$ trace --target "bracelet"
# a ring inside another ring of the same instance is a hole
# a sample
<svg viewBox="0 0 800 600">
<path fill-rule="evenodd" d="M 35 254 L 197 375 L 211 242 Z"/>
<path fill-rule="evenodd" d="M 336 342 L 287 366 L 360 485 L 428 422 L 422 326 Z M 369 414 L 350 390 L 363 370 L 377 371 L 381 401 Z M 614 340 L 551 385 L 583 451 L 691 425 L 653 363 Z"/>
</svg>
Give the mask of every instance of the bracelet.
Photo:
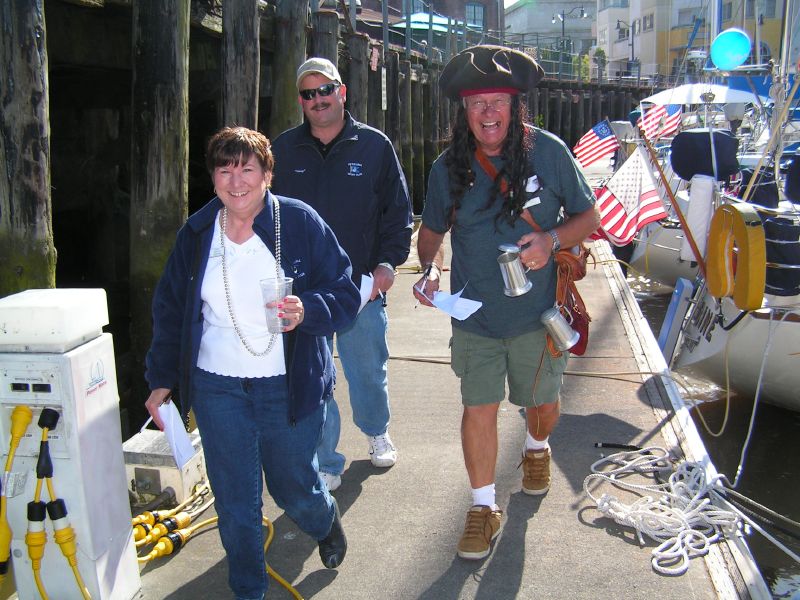
<svg viewBox="0 0 800 600">
<path fill-rule="evenodd" d="M 432 269 L 434 268 L 436 269 L 438 274 L 441 274 L 441 269 L 436 263 L 432 262 L 427 265 L 424 271 L 423 276 L 427 278 L 431 273 Z"/>
<path fill-rule="evenodd" d="M 555 230 L 549 230 L 545 233 L 548 233 L 552 239 L 553 243 L 552 250 L 552 254 L 556 253 L 560 250 L 561 246 L 559 236 Z"/>
<path fill-rule="evenodd" d="M 382 262 L 377 265 L 378 266 L 382 266 L 388 269 L 393 272 L 395 271 L 395 270 L 394 266 L 387 262 Z"/>
</svg>

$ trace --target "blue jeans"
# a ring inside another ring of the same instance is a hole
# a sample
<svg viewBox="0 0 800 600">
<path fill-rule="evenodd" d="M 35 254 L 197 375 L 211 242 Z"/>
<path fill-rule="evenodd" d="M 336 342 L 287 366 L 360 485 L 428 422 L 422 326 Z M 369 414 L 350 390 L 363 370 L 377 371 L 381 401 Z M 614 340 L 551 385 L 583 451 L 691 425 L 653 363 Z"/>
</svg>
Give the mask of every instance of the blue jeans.
<svg viewBox="0 0 800 600">
<path fill-rule="evenodd" d="M 273 499 L 300 528 L 315 540 L 323 539 L 329 533 L 334 514 L 332 499 L 318 476 L 316 450 L 324 417 L 324 407 L 291 425 L 288 416 L 289 397 L 285 376 L 247 379 L 216 375 L 197 368 L 194 373 L 193 390 L 193 410 L 201 434 L 208 476 L 214 495 L 220 535 L 228 559 L 229 585 L 237 598 L 261 599 L 268 587 L 264 561 L 262 517 L 262 494 L 264 478 Z"/>
<path fill-rule="evenodd" d="M 390 418 L 387 367 L 389 352 L 387 340 L 388 319 L 380 298 L 368 303 L 348 327 L 336 332 L 336 346 L 348 385 L 354 424 L 367 436 L 381 435 L 387 431 Z M 339 441 L 341 424 L 338 406 L 332 397 L 327 403 L 327 411 L 323 429 L 322 439 L 318 448 L 319 470 L 336 475 L 343 473 L 346 458 L 336 450 Z M 333 339 L 328 337 L 328 344 L 333 352 Z"/>
</svg>

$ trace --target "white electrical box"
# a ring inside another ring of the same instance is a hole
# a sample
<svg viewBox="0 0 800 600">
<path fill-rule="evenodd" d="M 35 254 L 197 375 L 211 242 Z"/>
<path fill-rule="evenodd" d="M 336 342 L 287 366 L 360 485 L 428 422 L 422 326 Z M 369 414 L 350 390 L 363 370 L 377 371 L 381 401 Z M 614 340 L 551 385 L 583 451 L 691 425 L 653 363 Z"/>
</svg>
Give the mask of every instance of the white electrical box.
<svg viewBox="0 0 800 600">
<path fill-rule="evenodd" d="M 39 598 L 25 541 L 27 526 L 27 504 L 33 500 L 37 481 L 36 467 L 43 433 L 37 423 L 42 410 L 49 407 L 59 413 L 58 425 L 49 433 L 49 448 L 53 466 L 52 484 L 57 497 L 64 500 L 76 536 L 78 569 L 93 599 L 131 600 L 141 587 L 133 537 L 120 429 L 119 402 L 111 334 L 100 332 L 107 319 L 104 290 L 52 290 L 25 291 L 0 300 L 0 448 L 4 465 L 8 457 L 12 414 L 16 406 L 29 406 L 34 416 L 16 451 L 12 465 L 4 483 L 8 510 L 8 521 L 12 531 L 11 558 L 19 598 Z M 47 541 L 40 571 L 44 587 L 51 598 L 82 599 L 71 569 L 54 539 L 52 521 L 45 519 Z M 50 502 L 47 486 L 42 486 L 41 501 Z"/>
<path fill-rule="evenodd" d="M 199 432 L 195 430 L 189 434 L 194 451 L 192 456 L 180 469 L 176 464 L 172 451 L 166 436 L 163 432 L 149 429 L 145 429 L 127 440 L 123 445 L 124 458 L 129 489 L 138 496 L 150 497 L 159 495 L 171 488 L 177 505 L 181 503 L 191 496 L 197 485 L 207 480 L 204 458 Z"/>
</svg>

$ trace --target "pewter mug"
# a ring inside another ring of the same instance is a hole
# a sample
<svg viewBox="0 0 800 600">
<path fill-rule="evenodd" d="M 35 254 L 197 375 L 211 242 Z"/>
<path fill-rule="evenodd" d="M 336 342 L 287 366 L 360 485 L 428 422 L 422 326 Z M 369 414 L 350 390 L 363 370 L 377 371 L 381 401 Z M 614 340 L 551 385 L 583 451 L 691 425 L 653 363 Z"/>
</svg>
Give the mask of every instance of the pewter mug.
<svg viewBox="0 0 800 600">
<path fill-rule="evenodd" d="M 498 248 L 502 253 L 497 259 L 501 272 L 504 284 L 504 295 L 511 297 L 515 297 L 524 294 L 530 290 L 532 286 L 532 282 L 527 278 L 526 273 L 529 269 L 524 268 L 520 256 L 520 248 L 513 244 L 501 244 Z"/>
<path fill-rule="evenodd" d="M 572 329 L 570 324 L 556 307 L 551 307 L 541 314 L 540 320 L 550 335 L 557 349 L 562 352 L 566 351 L 576 345 L 580 338 L 580 334 Z"/>
</svg>

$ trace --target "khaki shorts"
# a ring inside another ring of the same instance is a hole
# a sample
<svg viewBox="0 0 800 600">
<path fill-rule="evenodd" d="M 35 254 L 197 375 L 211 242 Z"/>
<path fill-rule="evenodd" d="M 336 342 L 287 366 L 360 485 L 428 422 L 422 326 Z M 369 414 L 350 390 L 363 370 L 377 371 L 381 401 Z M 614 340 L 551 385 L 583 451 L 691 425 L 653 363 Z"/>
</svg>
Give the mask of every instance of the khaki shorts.
<svg viewBox="0 0 800 600">
<path fill-rule="evenodd" d="M 507 378 L 509 391 L 509 401 L 513 404 L 524 407 L 538 406 L 558 401 L 564 372 L 566 368 L 568 353 L 564 353 L 558 358 L 553 358 L 546 346 L 546 329 L 542 329 L 511 338 L 490 338 L 453 328 L 453 335 L 450 342 L 452 370 L 461 381 L 462 404 L 472 406 L 499 403 L 505 398 L 505 384 Z"/>
</svg>

